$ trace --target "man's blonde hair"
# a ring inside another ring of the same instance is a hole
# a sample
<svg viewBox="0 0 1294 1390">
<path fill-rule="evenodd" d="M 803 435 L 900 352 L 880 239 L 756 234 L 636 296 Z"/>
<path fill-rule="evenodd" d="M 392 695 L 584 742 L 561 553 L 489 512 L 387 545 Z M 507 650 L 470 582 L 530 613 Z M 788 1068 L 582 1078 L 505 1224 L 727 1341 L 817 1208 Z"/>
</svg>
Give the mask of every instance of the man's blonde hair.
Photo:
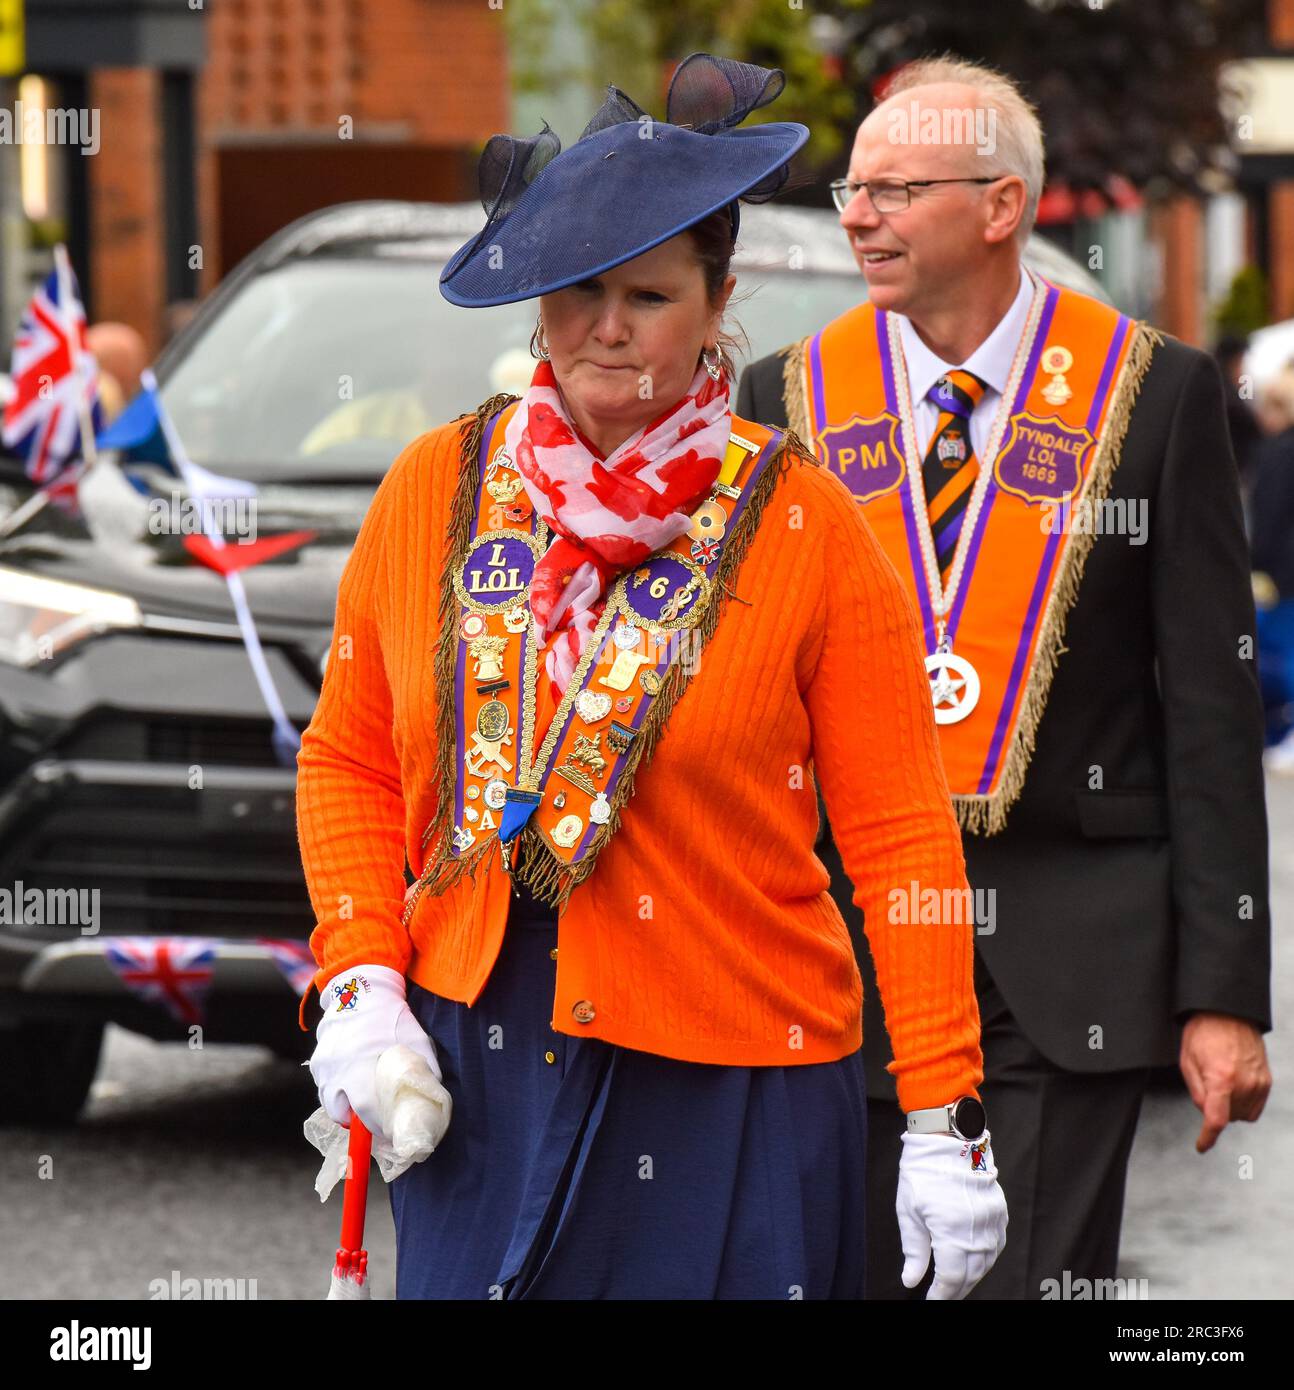
<svg viewBox="0 0 1294 1390">
<path fill-rule="evenodd" d="M 1044 137 L 1037 110 L 1011 78 L 993 68 L 949 55 L 916 60 L 904 66 L 886 89 L 885 100 L 917 87 L 935 84 L 962 84 L 975 88 L 982 97 L 985 108 L 996 111 L 996 134 L 998 161 L 1004 171 L 1022 177 L 1026 190 L 1026 203 L 1017 234 L 1022 244 L 1033 228 L 1044 183 Z"/>
<path fill-rule="evenodd" d="M 1259 391 L 1259 406 L 1271 425 L 1282 431 L 1294 424 L 1294 366 L 1288 364 L 1263 384 Z"/>
</svg>

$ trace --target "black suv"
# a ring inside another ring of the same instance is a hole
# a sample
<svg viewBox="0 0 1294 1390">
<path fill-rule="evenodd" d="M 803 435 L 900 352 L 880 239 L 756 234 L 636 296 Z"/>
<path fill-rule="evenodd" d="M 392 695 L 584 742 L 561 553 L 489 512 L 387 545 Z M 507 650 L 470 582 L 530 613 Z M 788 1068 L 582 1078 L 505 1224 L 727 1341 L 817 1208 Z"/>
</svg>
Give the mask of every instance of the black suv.
<svg viewBox="0 0 1294 1390">
<path fill-rule="evenodd" d="M 223 579 L 187 550 L 174 479 L 156 469 L 144 497 L 109 457 L 83 483 L 79 519 L 50 504 L 0 539 L 0 1072 L 8 1081 L 5 1122 L 73 1120 L 92 1082 L 106 1021 L 161 1039 L 185 1039 L 196 1025 L 208 1041 L 257 1042 L 296 1059 L 307 1055 L 310 1039 L 297 1028 L 295 1003 L 314 969 L 305 944 L 313 924 L 299 861 L 294 822 L 294 769 L 280 764 Z M 163 399 L 193 462 L 255 484 L 258 535 L 309 529 L 316 538 L 243 573 L 268 665 L 288 716 L 302 729 L 311 716 L 328 647 L 337 581 L 373 490 L 403 445 L 502 389 L 523 390 L 532 370 L 533 304 L 464 312 L 441 299 L 436 282 L 447 256 L 482 224 L 480 207 L 371 201 L 312 213 L 277 234 L 232 273 L 155 365 Z M 735 309 L 757 357 L 812 331 L 859 300 L 866 289 L 833 213 L 762 205 L 743 211 Z M 1026 259 L 1046 276 L 1100 295 L 1094 280 L 1036 238 Z M 0 462 L 0 525 L 31 492 L 19 463 Z M 160 500 L 181 520 L 158 526 Z"/>
</svg>

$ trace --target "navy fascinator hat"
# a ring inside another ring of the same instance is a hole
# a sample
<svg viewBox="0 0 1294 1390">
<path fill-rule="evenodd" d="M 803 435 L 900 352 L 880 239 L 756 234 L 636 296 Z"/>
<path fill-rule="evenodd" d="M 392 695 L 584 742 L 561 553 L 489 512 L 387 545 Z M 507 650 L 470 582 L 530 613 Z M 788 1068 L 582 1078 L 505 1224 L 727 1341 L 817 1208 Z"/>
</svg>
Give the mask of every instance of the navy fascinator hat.
<svg viewBox="0 0 1294 1390">
<path fill-rule="evenodd" d="M 808 139 L 809 129 L 798 123 L 771 123 L 736 129 L 751 112 L 774 101 L 785 86 L 784 72 L 698 52 L 680 63 L 668 89 L 666 121 L 656 121 L 614 85 L 579 138 L 566 152 L 549 126 L 530 139 L 496 134 L 487 144 L 479 165 L 481 196 L 488 220 L 480 233 L 455 253 L 439 277 L 442 296 L 458 306 L 484 307 L 520 301 L 565 288 L 632 259 L 731 204 L 734 242 L 738 224 L 737 198 L 759 202 L 775 196 L 786 180 L 791 158 Z"/>
</svg>

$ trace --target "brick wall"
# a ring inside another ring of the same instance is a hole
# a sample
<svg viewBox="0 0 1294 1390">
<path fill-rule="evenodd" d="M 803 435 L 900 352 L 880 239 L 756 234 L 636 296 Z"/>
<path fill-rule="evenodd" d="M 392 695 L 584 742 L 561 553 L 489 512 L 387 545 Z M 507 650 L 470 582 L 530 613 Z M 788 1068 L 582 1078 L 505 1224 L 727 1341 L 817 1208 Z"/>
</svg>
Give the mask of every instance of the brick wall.
<svg viewBox="0 0 1294 1390">
<path fill-rule="evenodd" d="M 1163 283 L 1160 303 L 1151 318 L 1154 323 L 1186 342 L 1198 346 L 1205 346 L 1206 328 L 1203 311 L 1203 236 L 1201 207 L 1197 198 L 1180 195 L 1158 206 L 1152 216 L 1152 227 L 1163 252 Z"/>
<path fill-rule="evenodd" d="M 1294 48 L 1294 0 L 1269 0 L 1268 11 L 1269 36 L 1273 45 L 1278 48 L 1287 49 Z"/>
<path fill-rule="evenodd" d="M 484 0 L 221 0 L 204 8 L 209 62 L 196 83 L 198 146 L 197 195 L 203 266 L 200 291 L 209 293 L 245 245 L 224 254 L 220 227 L 237 221 L 240 202 L 265 202 L 271 180 L 281 180 L 285 150 L 303 149 L 303 165 L 318 161 L 321 146 L 338 146 L 339 117 L 350 116 L 355 136 L 336 164 L 356 171 L 340 197 L 391 196 L 391 178 L 382 179 L 383 159 L 373 159 L 374 187 L 365 187 L 364 162 L 345 157 L 366 141 L 386 151 L 406 149 L 416 170 L 423 153 L 456 170 L 451 155 L 475 151 L 492 133 L 509 129 L 509 100 L 503 13 Z M 116 69 L 92 74 L 92 101 L 101 107 L 105 142 L 90 171 L 97 317 L 121 319 L 140 329 L 153 351 L 161 343 L 165 287 L 165 252 L 157 73 Z M 472 196 L 475 188 L 437 183 L 410 177 L 407 192 L 417 196 Z M 220 151 L 236 145 L 245 147 L 236 163 L 238 185 L 222 187 Z M 282 200 L 277 226 L 312 208 Z M 260 174 L 252 154 L 259 145 L 274 153 Z"/>
<path fill-rule="evenodd" d="M 1272 251 L 1270 258 L 1269 309 L 1272 320 L 1277 323 L 1294 317 L 1294 180 L 1276 180 L 1270 185 L 1268 223 L 1269 238 Z"/>
<path fill-rule="evenodd" d="M 350 114 L 359 129 L 434 145 L 476 144 L 508 126 L 508 91 L 503 13 L 480 0 L 229 0 L 211 8 L 208 32 L 210 62 L 202 78 L 201 111 L 204 128 L 212 140 L 235 133 L 336 135 L 339 115 Z"/>
<path fill-rule="evenodd" d="M 134 326 L 144 337 L 151 355 L 160 345 L 165 286 L 165 259 L 158 73 L 149 69 L 102 69 L 90 74 L 89 105 L 100 108 L 101 148 L 89 162 L 90 247 L 94 259 L 95 307 L 97 320 L 118 320 Z"/>
</svg>

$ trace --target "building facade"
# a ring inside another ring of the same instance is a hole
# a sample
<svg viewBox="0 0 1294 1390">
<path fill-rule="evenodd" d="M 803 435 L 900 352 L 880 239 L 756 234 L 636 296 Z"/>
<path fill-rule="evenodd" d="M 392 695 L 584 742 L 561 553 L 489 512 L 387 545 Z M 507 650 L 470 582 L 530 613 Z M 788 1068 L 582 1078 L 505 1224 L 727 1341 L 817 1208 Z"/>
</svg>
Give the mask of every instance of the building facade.
<svg viewBox="0 0 1294 1390">
<path fill-rule="evenodd" d="M 42 273 L 54 240 L 68 243 L 91 320 L 119 320 L 137 328 L 153 353 L 167 336 L 168 305 L 202 296 L 240 259 L 279 227 L 319 207 L 352 199 L 398 197 L 452 201 L 475 196 L 476 156 L 488 136 L 509 126 L 508 78 L 502 5 L 491 0 L 119 0 L 26 0 L 26 69 L 16 88 L 29 107 L 95 112 L 100 132 L 97 151 L 52 143 L 25 153 L 23 187 L 31 233 L 27 279 Z"/>
</svg>

